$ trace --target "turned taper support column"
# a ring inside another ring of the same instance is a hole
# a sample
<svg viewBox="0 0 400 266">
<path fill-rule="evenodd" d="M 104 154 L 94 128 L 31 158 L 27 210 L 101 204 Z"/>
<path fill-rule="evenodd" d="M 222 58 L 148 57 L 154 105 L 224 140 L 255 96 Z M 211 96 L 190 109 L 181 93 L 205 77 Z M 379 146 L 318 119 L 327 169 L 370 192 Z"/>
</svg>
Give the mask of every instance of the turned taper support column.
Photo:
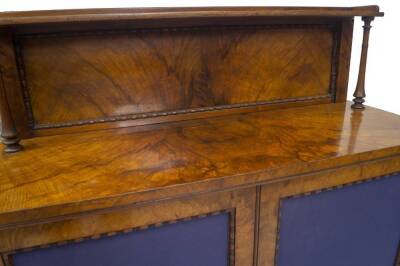
<svg viewBox="0 0 400 266">
<path fill-rule="evenodd" d="M 2 124 L 1 131 L 1 136 L 2 142 L 5 146 L 4 151 L 8 153 L 16 152 L 21 151 L 22 147 L 19 143 L 20 139 L 17 132 L 13 119 L 11 115 L 10 109 L 4 85 L 3 76 L 2 70 L 0 68 L 0 108 L 1 126 Z"/>
<path fill-rule="evenodd" d="M 353 95 L 355 97 L 353 100 L 354 104 L 352 106 L 353 109 L 363 109 L 366 107 L 362 104 L 366 101 L 364 99 L 366 95 L 365 90 L 365 77 L 367 58 L 368 50 L 369 34 L 371 26 L 371 21 L 375 18 L 373 17 L 363 17 L 362 20 L 364 21 L 363 32 L 363 38 L 361 55 L 360 62 L 358 78 L 356 87 L 355 91 Z"/>
</svg>

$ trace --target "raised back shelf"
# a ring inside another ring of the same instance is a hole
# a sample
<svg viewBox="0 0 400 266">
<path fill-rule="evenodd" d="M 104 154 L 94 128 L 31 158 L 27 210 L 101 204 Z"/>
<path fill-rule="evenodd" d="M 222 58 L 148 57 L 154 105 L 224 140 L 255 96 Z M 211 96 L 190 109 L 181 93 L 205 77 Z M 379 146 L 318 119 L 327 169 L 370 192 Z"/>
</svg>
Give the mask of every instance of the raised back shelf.
<svg viewBox="0 0 400 266">
<path fill-rule="evenodd" d="M 3 138 L 8 152 L 19 151 L 18 143 L 21 138 L 159 123 L 294 106 L 346 101 L 354 16 L 373 17 L 383 15 L 376 6 L 350 8 L 292 7 L 173 8 L 74 10 L 54 11 L 8 12 L 0 14 L 0 57 L 2 82 L 1 87 Z"/>
<path fill-rule="evenodd" d="M 228 26 L 186 27 L 134 30 L 121 30 L 23 35 L 18 38 L 18 61 L 24 69 L 25 98 L 31 130 L 68 127 L 96 123 L 131 120 L 236 108 L 267 105 L 273 103 L 316 101 L 333 101 L 336 89 L 335 79 L 336 67 L 333 62 L 338 50 L 337 36 L 333 25 L 262 25 L 258 26 Z"/>
</svg>

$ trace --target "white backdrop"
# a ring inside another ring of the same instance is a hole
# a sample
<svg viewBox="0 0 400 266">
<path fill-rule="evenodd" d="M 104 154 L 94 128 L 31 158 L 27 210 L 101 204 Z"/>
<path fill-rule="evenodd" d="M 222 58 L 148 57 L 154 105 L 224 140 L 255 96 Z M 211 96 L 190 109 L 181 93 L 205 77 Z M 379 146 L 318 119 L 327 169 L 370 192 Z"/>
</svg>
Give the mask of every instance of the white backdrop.
<svg viewBox="0 0 400 266">
<path fill-rule="evenodd" d="M 169 0 L 149 0 L 145 1 L 125 0 L 38 0 L 34 1 L 20 0 L 0 0 L 0 11 L 35 10 L 54 9 L 90 8 L 113 7 L 161 7 L 184 6 L 280 6 L 347 6 L 370 5 L 377 4 L 385 14 L 385 18 L 378 18 L 373 21 L 371 31 L 366 80 L 366 89 L 367 93 L 366 104 L 372 106 L 392 112 L 400 114 L 400 87 L 399 82 L 400 78 L 400 37 L 398 33 L 400 30 L 400 1 L 392 0 L 376 0 L 372 1 L 362 0 L 304 0 L 300 1 L 288 0 L 192 0 L 177 0 L 173 1 Z M 362 37 L 362 23 L 360 18 L 356 18 L 355 25 L 350 78 L 348 99 L 352 99 L 352 94 L 356 84 Z"/>
</svg>

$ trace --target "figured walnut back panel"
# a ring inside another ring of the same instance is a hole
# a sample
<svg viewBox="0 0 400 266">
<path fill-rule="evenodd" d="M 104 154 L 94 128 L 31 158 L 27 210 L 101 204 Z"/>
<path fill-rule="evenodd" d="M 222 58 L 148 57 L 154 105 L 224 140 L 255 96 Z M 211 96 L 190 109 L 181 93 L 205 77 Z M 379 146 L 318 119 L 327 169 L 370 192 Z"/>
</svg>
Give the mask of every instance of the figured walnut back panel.
<svg viewBox="0 0 400 266">
<path fill-rule="evenodd" d="M 188 113 L 262 105 L 273 103 L 307 101 L 321 99 L 333 99 L 335 90 L 336 60 L 338 45 L 336 28 L 331 25 L 299 25 L 217 26 L 136 30 L 93 31 L 69 33 L 52 33 L 20 35 L 17 40 L 17 55 L 24 82 L 25 102 L 33 129 L 39 129 L 80 125 L 90 123 L 125 120 Z"/>
</svg>

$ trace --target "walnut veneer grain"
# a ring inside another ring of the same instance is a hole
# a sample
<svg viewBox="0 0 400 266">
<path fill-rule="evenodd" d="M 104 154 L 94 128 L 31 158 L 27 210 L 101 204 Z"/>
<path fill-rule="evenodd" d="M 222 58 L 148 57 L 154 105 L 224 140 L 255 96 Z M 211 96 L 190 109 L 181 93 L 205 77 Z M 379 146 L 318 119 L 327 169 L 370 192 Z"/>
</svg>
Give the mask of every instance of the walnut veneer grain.
<svg viewBox="0 0 400 266">
<path fill-rule="evenodd" d="M 119 129 L 38 138 L 26 141 L 26 151 L 20 154 L 0 155 L 0 203 L 0 220 L 2 225 L 74 212 L 185 195 L 213 190 L 230 188 L 307 172 L 394 155 L 400 153 L 400 117 L 369 107 L 362 112 L 352 111 L 349 104 L 323 104 L 312 106 L 275 110 L 174 123 L 154 126 Z"/>
<path fill-rule="evenodd" d="M 62 127 L 106 121 L 135 119 L 144 116 L 163 116 L 184 110 L 197 111 L 204 109 L 235 107 L 250 103 L 262 103 L 284 101 L 288 99 L 301 100 L 324 97 L 329 98 L 336 88 L 331 83 L 332 57 L 336 48 L 335 30 L 328 25 L 270 25 L 272 26 L 182 28 L 129 31 L 79 33 L 75 34 L 49 34 L 28 36 L 19 38 L 20 57 L 24 65 L 24 77 L 26 84 L 31 121 L 33 129 Z"/>
<path fill-rule="evenodd" d="M 215 193 L 194 197 L 190 199 L 181 199 L 161 202 L 155 205 L 132 206 L 128 208 L 104 212 L 93 215 L 82 215 L 78 217 L 55 222 L 50 221 L 46 223 L 33 224 L 29 226 L 12 228 L 5 230 L 0 230 L 0 252 L 4 252 L 15 251 L 16 249 L 33 248 L 43 245 L 60 243 L 70 240 L 78 240 L 87 237 L 93 237 L 109 233 L 110 235 L 135 228 L 139 228 L 146 229 L 147 225 L 156 224 L 160 225 L 164 222 L 173 221 L 177 222 L 181 219 L 221 211 L 228 211 L 232 212 L 233 217 L 233 228 L 231 228 L 234 240 L 233 247 L 235 265 L 252 265 L 253 261 L 252 255 L 253 249 L 253 238 L 255 210 L 255 197 L 254 188 L 229 192 Z"/>
<path fill-rule="evenodd" d="M 344 102 L 347 94 L 353 23 L 353 16 L 383 16 L 376 5 L 351 8 L 247 7 L 140 9 L 115 9 L 21 12 L 6 12 L 0 14 L 0 24 L 4 25 L 0 33 L 0 65 L 4 82 L 5 93 L 1 100 L 9 102 L 10 111 L 3 121 L 13 121 L 15 128 L 12 139 L 14 143 L 4 141 L 9 151 L 18 140 L 39 136 L 150 124 L 253 111 L 330 102 Z"/>
</svg>

